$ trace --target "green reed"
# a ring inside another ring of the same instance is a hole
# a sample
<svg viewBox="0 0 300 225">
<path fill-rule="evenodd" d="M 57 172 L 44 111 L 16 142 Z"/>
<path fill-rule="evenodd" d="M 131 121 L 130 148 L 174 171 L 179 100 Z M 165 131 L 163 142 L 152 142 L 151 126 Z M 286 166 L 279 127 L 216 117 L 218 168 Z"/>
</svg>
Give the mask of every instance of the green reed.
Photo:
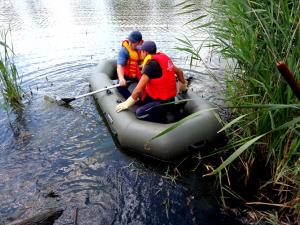
<svg viewBox="0 0 300 225">
<path fill-rule="evenodd" d="M 10 106 L 19 108 L 22 104 L 21 99 L 22 101 L 22 92 L 20 87 L 18 83 L 18 73 L 15 65 L 13 61 L 13 57 L 14 53 L 12 48 L 7 44 L 9 34 L 9 30 L 2 30 L 0 33 L 1 40 L 0 41 L 0 90 L 4 100 L 1 104 L 1 105 L 6 107 Z"/>
<path fill-rule="evenodd" d="M 221 190 L 230 192 L 230 180 L 232 180 L 231 171 L 238 170 L 241 179 L 246 187 L 253 179 L 259 184 L 257 188 L 258 201 L 254 204 L 268 205 L 272 207 L 277 207 L 281 210 L 289 209 L 300 217 L 300 177 L 300 104 L 289 85 L 284 81 L 277 69 L 276 65 L 280 60 L 284 60 L 300 84 L 300 2 L 296 0 L 213 0 L 210 12 L 212 18 L 210 22 L 201 26 L 207 26 L 211 32 L 212 38 L 207 45 L 213 46 L 215 52 L 219 52 L 225 59 L 229 59 L 225 77 L 226 89 L 225 94 L 225 102 L 230 110 L 233 120 L 225 125 L 223 129 L 227 131 L 230 140 L 228 144 L 223 150 L 230 153 L 221 165 L 208 175 L 218 174 L 227 178 L 227 189 L 223 181 Z M 197 60 L 197 53 L 188 40 L 179 40 L 186 45 L 180 49 L 191 53 L 191 60 Z M 178 5 L 183 11 L 191 6 L 190 1 L 185 1 Z M 197 19 L 191 20 L 196 23 L 201 21 Z"/>
</svg>

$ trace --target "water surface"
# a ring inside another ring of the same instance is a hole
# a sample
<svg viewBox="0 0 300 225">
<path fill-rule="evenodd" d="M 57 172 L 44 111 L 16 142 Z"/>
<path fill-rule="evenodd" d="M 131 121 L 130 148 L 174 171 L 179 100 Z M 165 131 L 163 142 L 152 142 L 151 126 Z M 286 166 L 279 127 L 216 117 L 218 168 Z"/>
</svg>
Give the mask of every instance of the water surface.
<svg viewBox="0 0 300 225">
<path fill-rule="evenodd" d="M 16 55 L 15 60 L 22 82 L 22 87 L 29 95 L 32 91 L 31 99 L 24 100 L 24 108 L 16 112 L 10 112 L 8 118 L 4 110 L 0 109 L 0 225 L 15 219 L 27 218 L 52 207 L 63 208 L 64 212 L 55 224 L 72 224 L 74 208 L 78 208 L 78 224 L 221 224 L 226 224 L 229 218 L 219 212 L 211 181 L 202 178 L 200 171 L 191 172 L 192 168 L 198 166 L 198 160 L 194 159 L 188 169 L 180 165 L 176 174 L 173 170 L 176 165 L 145 159 L 117 148 L 103 120 L 96 109 L 95 103 L 91 96 L 74 101 L 70 107 L 62 107 L 44 100 L 44 94 L 70 97 L 89 92 L 88 78 L 99 61 L 116 57 L 122 40 L 134 29 L 139 29 L 143 34 L 145 40 L 155 40 L 159 48 L 171 56 L 176 65 L 187 69 L 186 75 L 192 76 L 185 53 L 173 50 L 178 43 L 176 38 L 192 32 L 184 24 L 192 18 L 191 14 L 175 15 L 178 11 L 173 7 L 177 2 L 170 0 L 135 0 L 131 1 L 117 0 L 13 0 L 1 0 L 0 5 L 0 23 L 6 27 L 10 26 L 13 45 Z M 192 87 L 212 103 L 218 103 L 216 84 L 206 75 L 195 79 Z M 218 60 L 211 60 L 211 56 L 204 51 L 204 56 L 212 69 L 218 68 Z M 205 9 L 208 4 L 204 1 L 200 5 Z M 206 38 L 204 31 L 198 38 Z M 201 67 L 197 71 L 204 72 L 205 68 Z M 178 175 L 177 179 L 173 179 L 172 175 Z"/>
</svg>

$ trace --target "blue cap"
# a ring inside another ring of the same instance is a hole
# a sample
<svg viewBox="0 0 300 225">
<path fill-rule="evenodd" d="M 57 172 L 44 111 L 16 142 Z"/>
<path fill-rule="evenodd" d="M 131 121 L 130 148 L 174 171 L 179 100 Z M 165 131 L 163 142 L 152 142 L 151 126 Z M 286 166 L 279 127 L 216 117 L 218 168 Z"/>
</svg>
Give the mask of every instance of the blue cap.
<svg viewBox="0 0 300 225">
<path fill-rule="evenodd" d="M 142 36 L 141 32 L 137 31 L 134 31 L 130 33 L 128 37 L 128 40 L 132 42 L 133 43 L 134 43 L 138 42 L 142 40 Z"/>
<path fill-rule="evenodd" d="M 157 50 L 155 42 L 151 41 L 145 41 L 142 45 L 138 47 L 138 49 L 146 51 L 151 54 L 155 54 Z"/>
</svg>

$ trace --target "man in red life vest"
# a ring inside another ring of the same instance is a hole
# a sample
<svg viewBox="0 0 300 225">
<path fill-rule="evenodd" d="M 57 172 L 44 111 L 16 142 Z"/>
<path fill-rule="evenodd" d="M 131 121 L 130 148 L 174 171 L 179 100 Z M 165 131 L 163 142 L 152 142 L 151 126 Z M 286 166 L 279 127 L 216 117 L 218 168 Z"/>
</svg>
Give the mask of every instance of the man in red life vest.
<svg viewBox="0 0 300 225">
<path fill-rule="evenodd" d="M 122 41 L 122 47 L 119 52 L 117 63 L 117 72 L 120 86 L 122 87 L 118 88 L 119 92 L 126 98 L 130 97 L 130 93 L 127 89 L 126 86 L 126 82 L 128 81 L 137 82 L 138 80 L 141 76 L 141 74 L 139 66 L 141 64 L 142 60 L 140 52 L 141 51 L 136 48 L 143 43 L 142 34 L 138 31 L 137 30 L 130 33 L 127 39 Z"/>
<path fill-rule="evenodd" d="M 146 41 L 138 48 L 142 51 L 141 53 L 144 60 L 143 64 L 142 75 L 136 87 L 133 91 L 130 97 L 124 102 L 117 105 L 116 110 L 118 113 L 132 106 L 137 102 L 139 97 L 144 105 L 137 110 L 136 114 L 138 118 L 143 118 L 143 114 L 148 110 L 146 109 L 156 108 L 152 106 L 158 105 L 162 103 L 172 102 L 177 94 L 176 85 L 176 75 L 179 81 L 179 92 L 183 92 L 187 90 L 187 82 L 184 78 L 183 71 L 174 65 L 171 59 L 165 54 L 161 52 L 157 52 L 156 44 L 152 41 Z M 151 118 L 146 120 L 152 120 Z"/>
</svg>

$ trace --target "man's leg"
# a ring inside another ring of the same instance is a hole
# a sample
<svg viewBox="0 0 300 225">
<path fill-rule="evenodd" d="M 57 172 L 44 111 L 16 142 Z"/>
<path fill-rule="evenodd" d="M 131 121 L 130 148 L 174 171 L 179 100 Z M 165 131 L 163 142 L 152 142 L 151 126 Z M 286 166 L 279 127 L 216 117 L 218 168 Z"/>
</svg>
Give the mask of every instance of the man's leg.
<svg viewBox="0 0 300 225">
<path fill-rule="evenodd" d="M 136 110 L 136 117 L 141 120 L 156 122 L 161 122 L 164 120 L 163 115 L 163 113 L 160 106 L 160 101 L 155 101 L 146 104 L 140 107 Z"/>
<path fill-rule="evenodd" d="M 127 77 L 125 77 L 126 81 L 130 83 L 127 83 L 127 86 L 123 87 L 119 86 L 118 88 L 117 86 L 117 89 L 119 92 L 120 93 L 124 96 L 125 99 L 129 98 L 131 96 L 131 92 L 128 89 L 128 85 L 131 83 L 137 82 L 137 79 L 136 78 L 132 79 L 131 79 Z M 118 79 L 117 82 L 118 84 Z"/>
</svg>

